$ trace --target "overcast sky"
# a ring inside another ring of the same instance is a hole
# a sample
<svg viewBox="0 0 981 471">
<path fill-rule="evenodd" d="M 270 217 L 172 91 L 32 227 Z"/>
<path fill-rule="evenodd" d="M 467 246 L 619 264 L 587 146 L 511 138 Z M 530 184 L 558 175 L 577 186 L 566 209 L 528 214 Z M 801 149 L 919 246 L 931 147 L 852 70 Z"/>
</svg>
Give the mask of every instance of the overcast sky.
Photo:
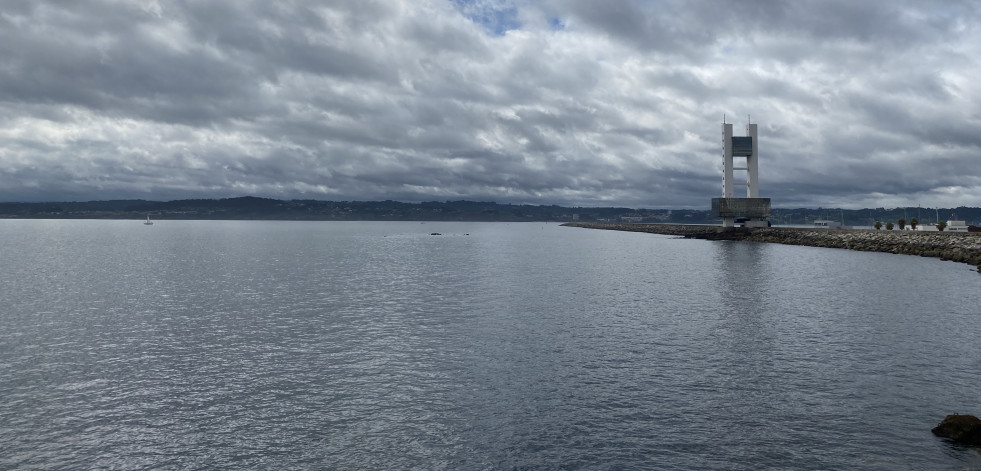
<svg viewBox="0 0 981 471">
<path fill-rule="evenodd" d="M 159 0 L 1 0 L 0 5 L 0 201 L 217 198 L 249 195 L 288 199 L 437 201 L 462 199 L 514 203 L 707 209 L 711 198 L 721 196 L 721 124 L 724 116 L 742 136 L 748 117 L 759 126 L 760 194 L 778 207 L 981 206 L 981 2 L 873 0 L 770 1 L 496 0 Z"/>
</svg>

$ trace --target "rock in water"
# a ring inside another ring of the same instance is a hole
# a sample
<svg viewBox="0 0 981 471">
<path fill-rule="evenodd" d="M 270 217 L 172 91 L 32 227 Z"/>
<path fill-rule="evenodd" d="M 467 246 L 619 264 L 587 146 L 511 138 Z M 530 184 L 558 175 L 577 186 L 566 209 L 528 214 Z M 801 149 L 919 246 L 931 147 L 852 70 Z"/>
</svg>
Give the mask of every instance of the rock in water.
<svg viewBox="0 0 981 471">
<path fill-rule="evenodd" d="M 981 419 L 971 415 L 948 415 L 938 426 L 932 429 L 932 433 L 939 437 L 950 439 L 958 443 L 977 446 L 981 446 Z"/>
</svg>

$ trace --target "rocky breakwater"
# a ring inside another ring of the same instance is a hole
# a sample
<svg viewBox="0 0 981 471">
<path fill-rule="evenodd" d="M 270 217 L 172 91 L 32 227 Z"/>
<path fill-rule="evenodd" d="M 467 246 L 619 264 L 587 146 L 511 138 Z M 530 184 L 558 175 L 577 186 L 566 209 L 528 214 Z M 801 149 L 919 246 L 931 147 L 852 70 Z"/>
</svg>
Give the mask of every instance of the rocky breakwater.
<svg viewBox="0 0 981 471">
<path fill-rule="evenodd" d="M 855 250 L 882 252 L 930 257 L 970 264 L 977 267 L 981 272 L 981 233 L 957 233 L 935 232 L 831 229 L 762 228 L 750 230 L 741 240 L 821 247 L 840 248 Z"/>
<path fill-rule="evenodd" d="M 717 226 L 666 224 L 655 224 L 587 222 L 571 222 L 563 224 L 563 226 L 597 229 L 652 233 L 658 234 L 682 236 L 689 238 L 711 238 L 715 235 L 726 235 L 726 231 Z"/>
<path fill-rule="evenodd" d="M 569 226 L 599 229 L 643 232 L 712 240 L 739 240 L 778 243 L 793 245 L 834 248 L 924 256 L 971 264 L 981 272 L 981 233 L 960 233 L 846 229 L 770 228 L 724 228 L 712 226 L 657 224 L 590 223 L 579 222 L 565 224 Z"/>
</svg>

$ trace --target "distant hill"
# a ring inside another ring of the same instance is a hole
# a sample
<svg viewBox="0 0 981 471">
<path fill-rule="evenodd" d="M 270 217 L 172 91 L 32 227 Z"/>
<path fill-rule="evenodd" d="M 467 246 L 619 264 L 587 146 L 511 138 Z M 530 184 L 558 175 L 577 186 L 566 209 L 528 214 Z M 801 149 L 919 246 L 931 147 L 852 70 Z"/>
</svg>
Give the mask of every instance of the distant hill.
<svg viewBox="0 0 981 471">
<path fill-rule="evenodd" d="M 238 198 L 177 200 L 171 201 L 121 200 L 76 202 L 20 203 L 16 202 L 0 203 L 0 218 L 67 219 L 142 219 L 149 215 L 154 219 L 267 220 L 364 221 L 495 221 L 510 222 L 533 221 L 592 221 L 699 224 L 717 224 L 719 219 L 711 217 L 708 210 L 637 209 L 618 207 L 564 207 L 552 205 L 515 205 L 490 202 L 458 201 L 411 203 L 391 201 L 349 201 L 281 200 L 247 196 Z M 888 222 L 917 217 L 921 224 L 933 223 L 939 214 L 940 220 L 959 219 L 975 225 L 981 224 L 981 208 L 958 207 L 950 209 L 907 208 L 846 210 L 820 208 L 772 209 L 771 221 L 778 225 L 805 225 L 821 218 L 842 222 L 847 226 L 870 226 L 876 221 Z"/>
<path fill-rule="evenodd" d="M 620 221 L 624 218 L 647 222 L 676 222 L 707 223 L 705 211 L 641 210 L 615 207 L 595 208 L 501 204 L 490 202 L 460 201 L 409 203 L 390 201 L 348 201 L 280 200 L 247 196 L 238 198 L 216 199 L 197 199 L 166 201 L 126 200 L 80 202 L 30 203 L 0 203 L 0 218 L 103 219 L 141 219 L 149 215 L 154 219 L 262 220 L 375 221 L 568 221 L 576 219 L 586 221 Z"/>
</svg>

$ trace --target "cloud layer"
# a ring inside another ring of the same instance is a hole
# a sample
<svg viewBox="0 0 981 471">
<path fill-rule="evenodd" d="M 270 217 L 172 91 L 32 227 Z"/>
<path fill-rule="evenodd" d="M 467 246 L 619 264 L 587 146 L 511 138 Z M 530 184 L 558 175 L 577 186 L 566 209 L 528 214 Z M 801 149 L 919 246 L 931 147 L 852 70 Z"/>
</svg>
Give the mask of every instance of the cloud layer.
<svg viewBox="0 0 981 471">
<path fill-rule="evenodd" d="M 24 0 L 4 3 L 0 19 L 0 201 L 256 196 L 342 200 L 490 200 L 515 203 L 703 209 L 721 190 L 721 121 L 725 115 L 740 136 L 748 115 L 759 125 L 761 193 L 779 207 L 981 206 L 981 16 L 977 2 L 862 1 L 744 1 L 522 0 L 244 1 L 156 1 L 82 0 L 66 2 Z"/>
</svg>

